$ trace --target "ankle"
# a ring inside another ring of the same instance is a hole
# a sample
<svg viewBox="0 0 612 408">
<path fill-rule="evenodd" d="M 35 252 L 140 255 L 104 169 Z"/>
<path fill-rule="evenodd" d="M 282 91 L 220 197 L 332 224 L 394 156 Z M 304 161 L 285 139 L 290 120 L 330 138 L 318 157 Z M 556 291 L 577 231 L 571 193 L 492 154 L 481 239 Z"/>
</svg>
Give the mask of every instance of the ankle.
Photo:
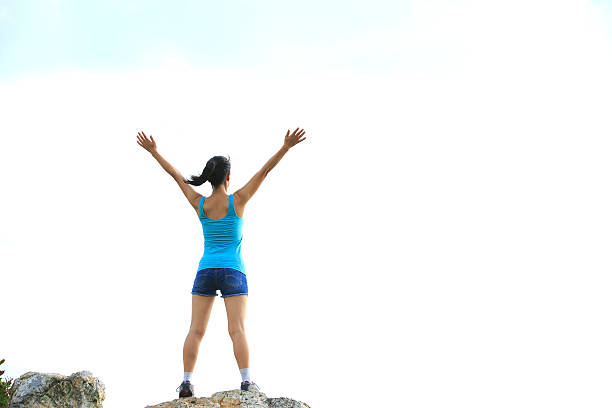
<svg viewBox="0 0 612 408">
<path fill-rule="evenodd" d="M 250 374 L 250 368 L 246 367 L 248 368 L 245 368 L 239 369 L 242 379 L 242 382 L 246 381 L 250 382 L 251 381 Z"/>
</svg>

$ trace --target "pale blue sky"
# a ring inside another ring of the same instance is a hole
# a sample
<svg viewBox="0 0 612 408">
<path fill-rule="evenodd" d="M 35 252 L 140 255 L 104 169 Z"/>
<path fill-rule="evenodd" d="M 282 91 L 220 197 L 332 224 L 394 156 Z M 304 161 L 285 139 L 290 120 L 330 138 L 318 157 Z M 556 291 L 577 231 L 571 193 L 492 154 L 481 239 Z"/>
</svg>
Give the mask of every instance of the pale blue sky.
<svg viewBox="0 0 612 408">
<path fill-rule="evenodd" d="M 165 2 L 161 1 L 121 1 L 87 2 L 71 0 L 1 0 L 0 5 L 0 80 L 5 81 L 30 74 L 77 69 L 100 71 L 128 71 L 136 68 L 153 67 L 164 61 L 177 60 L 200 69 L 228 68 L 285 72 L 314 72 L 347 71 L 374 75 L 446 72 L 477 68 L 494 60 L 530 58 L 537 65 L 538 58 L 550 63 L 538 50 L 549 47 L 553 43 L 571 43 L 576 22 L 588 24 L 590 19 L 599 19 L 598 27 L 607 31 L 608 42 L 612 37 L 610 1 L 585 2 L 581 10 L 590 9 L 591 16 L 574 15 L 577 3 L 532 2 L 432 1 L 319 1 L 299 2 L 277 1 L 242 1 L 227 3 L 200 1 Z M 508 45 L 523 44 L 508 53 Z M 561 36 L 549 37 L 557 29 Z"/>
<path fill-rule="evenodd" d="M 356 47 L 346 48 L 343 44 L 403 23 L 407 20 L 409 2 L 387 1 L 382 2 L 350 1 L 324 2 L 243 1 L 233 2 L 193 1 L 172 2 L 158 1 L 121 2 L 117 1 L 93 2 L 73 1 L 13 1 L 0 1 L 0 56 L 1 74 L 4 79 L 24 74 L 66 68 L 120 69 L 153 64 L 165 53 L 178 53 L 200 67 L 232 66 L 253 67 L 276 63 L 284 58 L 300 58 L 295 50 L 304 49 L 304 66 L 329 65 L 341 65 L 345 68 L 371 70 L 374 64 L 380 70 L 392 66 L 395 56 L 376 48 L 376 44 L 364 44 L 363 48 Z M 334 47 L 333 58 L 315 59 L 314 54 Z"/>
</svg>

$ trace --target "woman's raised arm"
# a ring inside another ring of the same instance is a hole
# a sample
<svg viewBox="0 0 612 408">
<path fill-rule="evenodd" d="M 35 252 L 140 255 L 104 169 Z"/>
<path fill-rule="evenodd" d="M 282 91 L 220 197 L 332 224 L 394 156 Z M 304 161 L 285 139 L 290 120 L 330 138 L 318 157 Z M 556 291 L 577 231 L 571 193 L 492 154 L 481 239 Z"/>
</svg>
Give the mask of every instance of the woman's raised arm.
<svg viewBox="0 0 612 408">
<path fill-rule="evenodd" d="M 194 190 L 189 184 L 185 183 L 185 180 L 181 173 L 176 169 L 157 152 L 157 146 L 151 134 L 151 140 L 148 140 L 144 132 L 138 132 L 138 144 L 150 153 L 159 163 L 166 172 L 171 175 L 178 185 L 190 204 L 198 214 L 198 205 L 201 195 Z"/>
<path fill-rule="evenodd" d="M 251 179 L 247 184 L 235 193 L 243 205 L 253 196 L 267 175 L 278 163 L 290 148 L 307 138 L 300 138 L 305 134 L 305 130 L 297 128 L 290 136 L 290 130 L 287 131 L 283 145 L 278 152 L 273 155 L 264 165 Z"/>
</svg>

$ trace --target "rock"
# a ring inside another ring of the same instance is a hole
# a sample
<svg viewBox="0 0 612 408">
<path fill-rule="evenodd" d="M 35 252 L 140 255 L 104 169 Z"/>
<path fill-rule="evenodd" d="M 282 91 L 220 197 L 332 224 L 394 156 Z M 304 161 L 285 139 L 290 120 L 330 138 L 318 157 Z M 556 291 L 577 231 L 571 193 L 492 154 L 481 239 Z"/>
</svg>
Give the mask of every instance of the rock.
<svg viewBox="0 0 612 408">
<path fill-rule="evenodd" d="M 105 397 L 105 388 L 103 383 L 87 371 L 80 371 L 68 376 L 53 373 L 49 374 L 34 372 L 28 372 L 22 375 L 13 382 L 11 389 L 12 396 L 8 406 L 10 408 L 103 408 L 102 403 Z"/>
<path fill-rule="evenodd" d="M 277 398 L 268 398 L 265 393 L 254 391 L 244 391 L 236 389 L 234 390 L 215 392 L 210 398 L 202 397 L 193 397 L 177 399 L 145 407 L 146 408 L 310 408 L 310 406 L 302 402 L 283 397 Z"/>
<path fill-rule="evenodd" d="M 7 408 L 102 408 L 105 397 L 105 388 L 102 382 L 87 371 L 81 371 L 68 376 L 61 375 L 55 373 L 49 374 L 33 372 L 28 372 L 22 375 L 13 382 L 11 389 L 12 398 Z M 264 393 L 256 391 L 244 391 L 236 389 L 233 390 L 216 392 L 210 397 L 194 397 L 177 399 L 145 407 L 146 408 L 311 408 L 307 404 L 291 399 L 283 397 L 277 398 L 268 398 Z"/>
<path fill-rule="evenodd" d="M 287 398 L 283 397 L 277 398 L 272 398 L 268 400 L 269 407 L 272 408 L 310 408 L 309 405 L 302 402 Z"/>
</svg>

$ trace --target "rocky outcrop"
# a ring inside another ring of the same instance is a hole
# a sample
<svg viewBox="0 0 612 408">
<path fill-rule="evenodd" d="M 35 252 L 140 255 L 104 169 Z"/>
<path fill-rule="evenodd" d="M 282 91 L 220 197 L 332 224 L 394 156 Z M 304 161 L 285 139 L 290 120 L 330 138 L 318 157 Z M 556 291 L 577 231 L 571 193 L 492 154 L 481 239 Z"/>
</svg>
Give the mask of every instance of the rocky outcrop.
<svg viewBox="0 0 612 408">
<path fill-rule="evenodd" d="M 255 391 L 245 391 L 235 390 L 216 392 L 210 398 L 200 397 L 193 397 L 176 399 L 158 404 L 145 407 L 146 408 L 244 408 L 310 408 L 310 406 L 302 402 L 283 397 L 277 398 L 269 398 L 263 393 Z"/>
<path fill-rule="evenodd" d="M 8 408 L 102 408 L 105 397 L 105 388 L 102 382 L 87 371 L 80 371 L 67 376 L 54 373 L 50 374 L 32 372 L 28 372 L 22 375 L 13 382 L 10 391 L 12 398 L 9 402 Z M 146 408 L 286 408 L 311 408 L 306 403 L 283 397 L 277 398 L 268 398 L 264 393 L 256 391 L 244 391 L 236 389 L 234 390 L 216 392 L 210 397 L 194 397 L 177 399 L 145 407 Z"/>
<path fill-rule="evenodd" d="M 103 408 L 102 403 L 105 397 L 105 388 L 103 383 L 87 371 L 80 371 L 68 376 L 53 373 L 49 374 L 33 372 L 28 372 L 22 375 L 14 381 L 10 391 L 12 396 L 8 406 L 10 408 Z"/>
</svg>

